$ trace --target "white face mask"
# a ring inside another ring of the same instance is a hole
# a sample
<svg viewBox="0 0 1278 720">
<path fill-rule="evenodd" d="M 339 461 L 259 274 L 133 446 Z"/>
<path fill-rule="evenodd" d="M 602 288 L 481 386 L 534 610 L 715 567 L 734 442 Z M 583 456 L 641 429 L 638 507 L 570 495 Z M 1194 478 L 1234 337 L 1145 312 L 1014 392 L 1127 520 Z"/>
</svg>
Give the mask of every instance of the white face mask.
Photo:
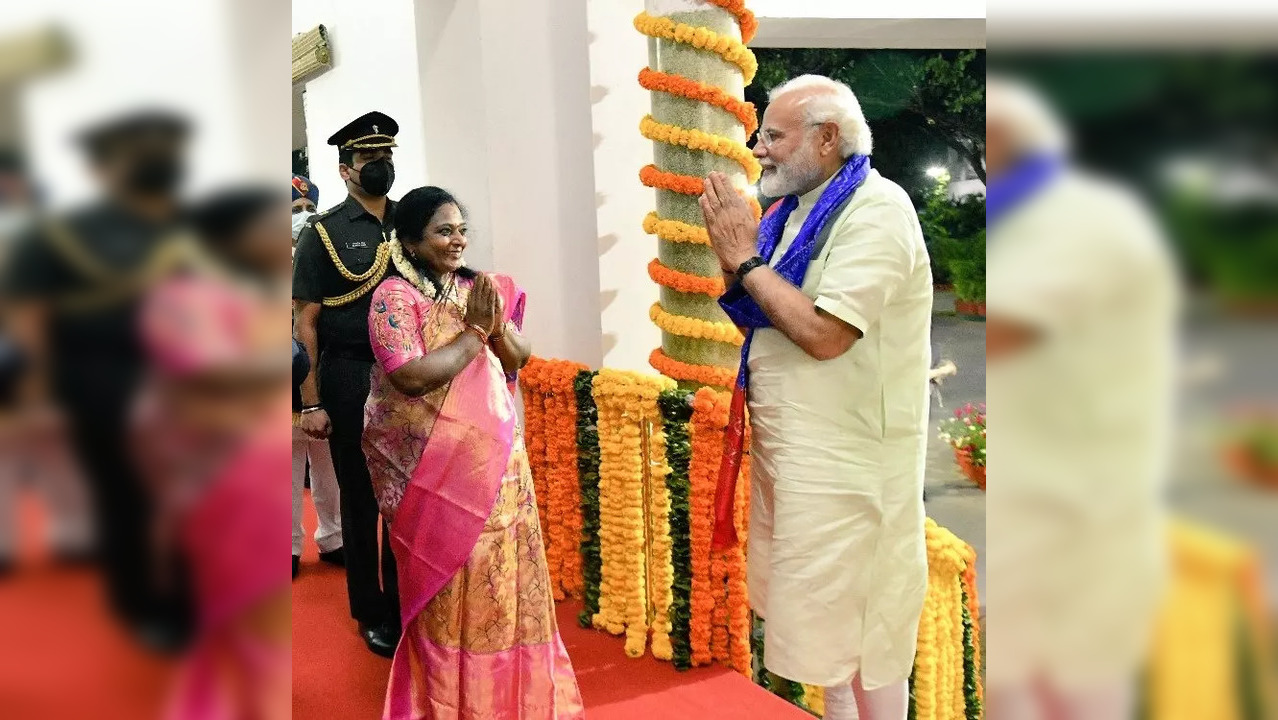
<svg viewBox="0 0 1278 720">
<path fill-rule="evenodd" d="M 309 219 L 316 214 L 308 211 L 302 211 L 292 215 L 292 236 L 293 240 L 297 240 L 301 231 Z"/>
</svg>

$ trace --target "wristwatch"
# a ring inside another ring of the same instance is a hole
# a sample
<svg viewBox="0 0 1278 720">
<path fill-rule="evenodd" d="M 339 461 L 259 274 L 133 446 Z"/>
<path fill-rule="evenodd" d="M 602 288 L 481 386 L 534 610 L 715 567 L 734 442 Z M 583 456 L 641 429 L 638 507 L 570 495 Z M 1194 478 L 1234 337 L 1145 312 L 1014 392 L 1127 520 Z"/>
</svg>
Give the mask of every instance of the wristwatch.
<svg viewBox="0 0 1278 720">
<path fill-rule="evenodd" d="M 756 255 L 742 263 L 736 270 L 735 274 L 739 280 L 743 280 L 749 272 L 759 267 L 766 265 L 768 262 L 761 257 Z"/>
</svg>

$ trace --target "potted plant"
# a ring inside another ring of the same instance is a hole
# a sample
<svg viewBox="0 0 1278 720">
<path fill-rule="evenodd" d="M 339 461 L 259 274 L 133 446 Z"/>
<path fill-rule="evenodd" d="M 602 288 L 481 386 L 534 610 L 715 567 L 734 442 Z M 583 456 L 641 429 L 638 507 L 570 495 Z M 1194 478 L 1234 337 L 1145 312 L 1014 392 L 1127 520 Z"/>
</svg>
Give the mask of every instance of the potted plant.
<svg viewBox="0 0 1278 720">
<path fill-rule="evenodd" d="M 1223 448 L 1223 458 L 1226 465 L 1233 473 L 1250 482 L 1278 490 L 1278 411 L 1270 408 L 1237 412 L 1229 424 Z"/>
<path fill-rule="evenodd" d="M 974 317 L 985 317 L 985 274 L 986 270 L 985 255 L 986 251 L 985 232 L 982 230 L 960 244 L 961 254 L 949 260 L 950 275 L 953 280 L 956 298 L 955 309 L 958 314 Z"/>
<path fill-rule="evenodd" d="M 946 420 L 942 424 L 939 437 L 954 449 L 956 461 L 963 475 L 984 491 L 986 486 L 986 409 L 984 403 L 974 405 L 970 403 L 955 411 L 955 416 Z"/>
</svg>

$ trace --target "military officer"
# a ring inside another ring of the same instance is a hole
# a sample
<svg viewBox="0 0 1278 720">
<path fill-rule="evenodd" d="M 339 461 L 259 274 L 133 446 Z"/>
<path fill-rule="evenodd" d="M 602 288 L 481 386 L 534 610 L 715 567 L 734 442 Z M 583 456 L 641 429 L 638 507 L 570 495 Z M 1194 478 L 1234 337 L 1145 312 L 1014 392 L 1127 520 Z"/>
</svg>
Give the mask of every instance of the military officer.
<svg viewBox="0 0 1278 720">
<path fill-rule="evenodd" d="M 299 233 L 294 271 L 293 296 L 296 307 L 296 335 L 311 357 L 319 360 L 302 385 L 301 429 L 313 437 L 328 438 L 340 492 L 341 520 L 350 610 L 370 651 L 391 658 L 399 635 L 399 611 L 395 564 L 387 531 L 379 544 L 378 531 L 381 520 L 361 444 L 365 406 L 373 361 L 367 325 L 371 293 L 386 273 L 395 203 L 386 197 L 394 180 L 393 150 L 399 125 L 390 117 L 374 110 L 358 118 L 333 134 L 327 141 L 338 148 L 338 169 L 349 193 L 341 204 L 315 217 Z"/>
</svg>

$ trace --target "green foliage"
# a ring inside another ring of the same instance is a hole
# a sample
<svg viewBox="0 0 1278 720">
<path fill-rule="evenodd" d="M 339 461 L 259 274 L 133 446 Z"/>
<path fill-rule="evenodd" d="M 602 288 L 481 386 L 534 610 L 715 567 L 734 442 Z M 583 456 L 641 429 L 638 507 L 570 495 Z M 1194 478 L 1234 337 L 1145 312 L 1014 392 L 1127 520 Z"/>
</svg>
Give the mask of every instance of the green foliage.
<svg viewBox="0 0 1278 720">
<path fill-rule="evenodd" d="M 794 49 L 764 48 L 755 51 L 760 66 L 755 80 L 746 90 L 746 99 L 755 103 L 761 114 L 767 105 L 767 92 L 786 81 L 803 74 L 824 75 L 848 84 L 856 94 L 864 112 L 876 132 L 890 121 L 893 132 L 909 132 L 905 125 L 911 125 L 959 152 L 982 180 L 985 131 L 985 54 L 983 50 L 934 51 L 808 48 Z"/>
<path fill-rule="evenodd" d="M 594 372 L 581 371 L 574 380 L 574 390 L 577 402 L 577 438 L 579 485 L 581 490 L 582 530 L 580 545 L 583 560 L 584 598 L 584 609 L 577 618 L 583 628 L 591 628 L 593 616 L 599 611 L 600 586 L 602 579 L 602 563 L 599 534 L 601 526 L 599 498 L 599 478 L 600 456 L 597 422 L 598 415 L 593 396 Z"/>
<path fill-rule="evenodd" d="M 936 284 L 953 284 L 960 299 L 973 301 L 984 300 L 985 240 L 985 200 L 983 195 L 970 195 L 955 201 L 948 197 L 948 177 L 942 176 L 934 184 L 925 198 L 919 217 L 932 264 L 933 280 Z"/>
<path fill-rule="evenodd" d="M 1167 208 L 1168 222 L 1191 279 L 1209 287 L 1218 295 L 1229 299 L 1246 301 L 1278 297 L 1278 232 L 1278 214 L 1272 207 L 1260 203 L 1235 207 L 1221 207 L 1186 192 L 1172 196 Z"/>
<path fill-rule="evenodd" d="M 693 410 L 690 397 L 685 391 L 674 390 L 661 393 L 657 399 L 662 415 L 666 446 L 666 459 L 671 471 L 665 479 L 670 499 L 669 521 L 672 547 L 672 601 L 669 613 L 672 628 L 670 634 L 673 651 L 672 662 L 678 670 L 691 669 L 690 625 L 692 572 L 690 520 L 690 483 L 689 472 L 691 453 L 689 425 Z"/>
<path fill-rule="evenodd" d="M 974 639 L 974 624 L 970 612 L 966 589 L 963 593 L 962 620 L 963 627 L 964 677 L 963 685 L 965 702 L 965 720 L 980 720 L 983 716 L 983 705 L 978 688 L 979 679 L 977 675 L 976 650 Z"/>
</svg>

